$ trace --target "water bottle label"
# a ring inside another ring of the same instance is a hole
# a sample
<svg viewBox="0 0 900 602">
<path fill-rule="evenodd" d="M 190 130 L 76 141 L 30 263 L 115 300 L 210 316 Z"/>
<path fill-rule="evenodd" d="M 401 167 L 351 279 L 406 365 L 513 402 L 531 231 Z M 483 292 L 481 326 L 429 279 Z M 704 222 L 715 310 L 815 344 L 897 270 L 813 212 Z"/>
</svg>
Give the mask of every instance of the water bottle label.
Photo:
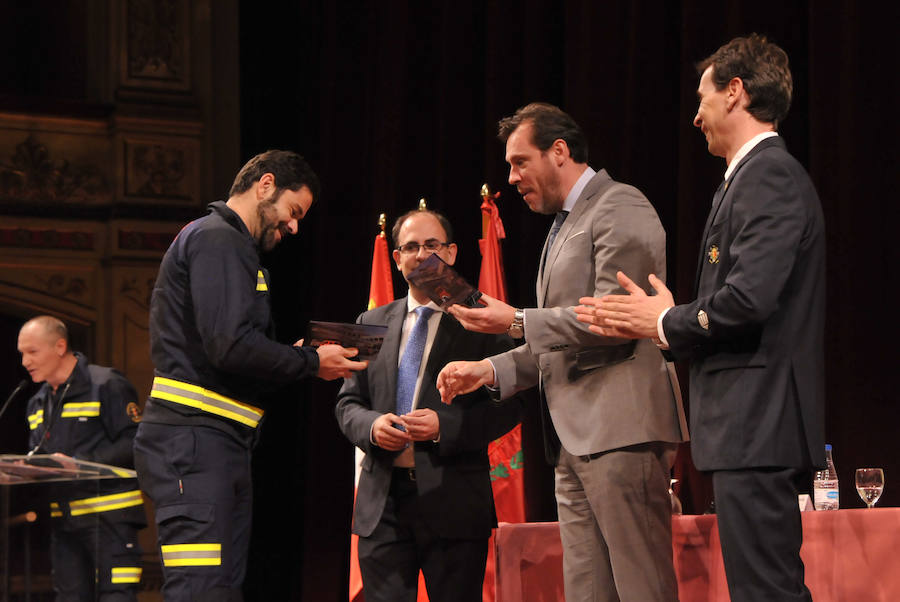
<svg viewBox="0 0 900 602">
<path fill-rule="evenodd" d="M 839 497 L 839 492 L 837 491 L 833 491 L 833 490 L 827 492 L 827 498 L 831 500 L 837 500 Z"/>
</svg>

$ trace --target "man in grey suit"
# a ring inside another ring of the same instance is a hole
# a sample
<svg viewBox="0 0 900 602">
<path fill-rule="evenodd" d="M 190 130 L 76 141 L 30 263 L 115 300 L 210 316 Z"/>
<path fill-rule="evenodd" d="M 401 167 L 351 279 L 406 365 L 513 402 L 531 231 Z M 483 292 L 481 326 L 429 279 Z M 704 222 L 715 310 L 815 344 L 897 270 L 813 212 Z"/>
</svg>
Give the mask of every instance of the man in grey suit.
<svg viewBox="0 0 900 602">
<path fill-rule="evenodd" d="M 622 273 L 618 279 L 631 295 L 584 300 L 579 317 L 603 336 L 654 337 L 678 359 L 691 359 L 690 390 L 693 459 L 698 469 L 712 472 L 721 547 L 732 601 L 810 601 L 800 555 L 802 532 L 797 498 L 798 488 L 809 484 L 811 469 L 824 465 L 824 382 L 825 252 L 824 221 L 818 196 L 804 168 L 790 155 L 776 130 L 790 107 L 792 80 L 784 50 L 756 34 L 732 40 L 698 65 L 700 104 L 693 123 L 705 133 L 710 154 L 725 158 L 728 168 L 713 201 L 703 236 L 694 301 L 678 306 L 663 283 L 649 276 L 657 295 L 648 296 Z M 623 270 L 636 276 L 647 272 Z"/>
<path fill-rule="evenodd" d="M 508 333 L 526 340 L 524 345 L 480 362 L 454 362 L 445 367 L 437 379 L 443 402 L 488 384 L 504 398 L 531 387 L 541 385 L 546 457 L 555 466 L 557 503 L 563 549 L 566 600 L 668 601 L 678 599 L 672 557 L 669 476 L 678 443 L 687 438 L 677 381 L 653 343 L 609 337 L 597 339 L 572 311 L 580 297 L 617 292 L 616 271 L 628 265 L 632 270 L 665 270 L 665 233 L 651 204 L 636 188 L 613 181 L 605 171 L 595 172 L 587 164 L 587 144 L 583 132 L 570 116 L 555 106 L 533 102 L 500 122 L 499 134 L 505 145 L 510 178 L 532 211 L 557 215 L 544 247 L 536 285 L 537 307 L 521 310 L 484 295 L 487 307 L 474 309 L 452 306 L 450 311 L 468 330 Z"/>
<path fill-rule="evenodd" d="M 520 400 L 497 404 L 482 390 L 466 396 L 452 406 L 442 404 L 434 382 L 438 371 L 449 361 L 479 359 L 511 348 L 509 337 L 467 332 L 418 288 L 410 284 L 409 296 L 361 314 L 358 323 L 388 326 L 381 350 L 366 369 L 345 380 L 335 410 L 339 426 L 350 441 L 365 452 L 354 511 L 353 532 L 359 535 L 359 559 L 366 602 L 415 602 L 420 568 L 423 572 L 430 601 L 473 602 L 481 600 L 489 535 L 496 522 L 487 449 L 489 442 L 510 430 L 519 420 Z M 414 211 L 399 217 L 393 229 L 393 258 L 405 277 L 433 253 L 449 264 L 454 264 L 457 249 L 448 220 L 434 211 Z"/>
</svg>

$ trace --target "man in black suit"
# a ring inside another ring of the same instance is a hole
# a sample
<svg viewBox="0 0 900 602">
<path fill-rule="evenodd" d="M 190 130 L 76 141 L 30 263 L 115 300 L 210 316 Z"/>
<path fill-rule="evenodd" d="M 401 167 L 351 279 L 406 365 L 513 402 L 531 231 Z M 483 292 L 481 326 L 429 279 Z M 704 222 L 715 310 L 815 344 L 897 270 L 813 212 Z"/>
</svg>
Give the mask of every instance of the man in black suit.
<svg viewBox="0 0 900 602">
<path fill-rule="evenodd" d="M 650 275 L 657 296 L 648 296 L 620 271 L 619 280 L 631 295 L 581 299 L 580 318 L 601 334 L 654 339 L 679 359 L 691 359 L 690 384 L 692 455 L 698 469 L 712 472 L 720 537 L 730 594 L 733 601 L 811 600 L 799 555 L 802 533 L 797 497 L 799 486 L 808 484 L 811 470 L 824 464 L 824 394 L 825 244 L 824 221 L 818 196 L 804 168 L 789 153 L 775 130 L 790 106 L 792 82 L 786 53 L 764 38 L 756 35 L 732 40 L 700 63 L 699 107 L 693 124 L 704 132 L 711 154 L 724 157 L 729 167 L 714 199 L 705 229 L 694 301 L 678 306 L 662 282 Z"/>
<path fill-rule="evenodd" d="M 443 365 L 453 360 L 477 360 L 511 348 L 510 338 L 468 332 L 412 284 L 407 297 L 361 314 L 358 323 L 389 326 L 382 348 L 366 369 L 345 380 L 335 410 L 339 426 L 348 439 L 365 453 L 355 504 L 353 530 L 359 537 L 359 559 L 366 602 L 414 602 L 421 568 L 431 602 L 481 601 L 489 532 L 496 525 L 487 452 L 488 443 L 511 429 L 519 421 L 520 403 L 515 399 L 502 403 L 493 402 L 483 387 L 451 405 L 442 404 L 434 382 Z M 434 252 L 452 266 L 457 252 L 449 222 L 439 212 L 413 211 L 398 218 L 392 231 L 394 260 L 404 277 Z"/>
</svg>

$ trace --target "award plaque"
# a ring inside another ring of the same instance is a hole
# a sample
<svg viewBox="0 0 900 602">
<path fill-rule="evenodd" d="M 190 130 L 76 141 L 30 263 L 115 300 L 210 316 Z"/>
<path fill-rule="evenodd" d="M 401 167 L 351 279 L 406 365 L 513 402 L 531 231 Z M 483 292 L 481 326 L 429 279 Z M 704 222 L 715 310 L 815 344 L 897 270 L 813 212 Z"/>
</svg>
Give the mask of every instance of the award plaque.
<svg viewBox="0 0 900 602">
<path fill-rule="evenodd" d="M 484 306 L 479 300 L 482 293 L 470 284 L 436 254 L 432 254 L 406 276 L 409 283 L 427 294 L 430 299 L 444 309 L 454 304 L 458 304 L 470 307 L 480 307 Z"/>
<path fill-rule="evenodd" d="M 336 344 L 346 347 L 358 348 L 359 352 L 358 359 L 363 360 L 369 360 L 374 358 L 380 349 L 387 331 L 387 326 L 349 323 L 326 322 L 320 321 L 310 321 L 308 333 L 306 340 L 308 345 L 316 347 L 325 344 Z"/>
</svg>

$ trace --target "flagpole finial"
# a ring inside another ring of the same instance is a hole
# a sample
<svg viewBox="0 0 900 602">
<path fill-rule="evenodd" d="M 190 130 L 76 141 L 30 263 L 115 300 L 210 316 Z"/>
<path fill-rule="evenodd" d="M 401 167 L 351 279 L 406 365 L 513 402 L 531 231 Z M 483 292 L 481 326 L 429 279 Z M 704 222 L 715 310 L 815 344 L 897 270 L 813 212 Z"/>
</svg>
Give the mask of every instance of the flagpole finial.
<svg viewBox="0 0 900 602">
<path fill-rule="evenodd" d="M 419 201 L 418 205 L 418 209 L 419 211 L 423 211 L 427 209 L 427 205 L 426 200 L 423 196 Z"/>
<path fill-rule="evenodd" d="M 487 183 L 484 183 L 481 188 L 481 192 L 480 193 L 482 198 L 485 202 L 489 200 L 496 201 L 500 196 L 500 192 L 491 193 L 490 189 Z"/>
<path fill-rule="evenodd" d="M 379 235 L 383 238 L 385 237 L 386 217 L 386 213 L 380 213 L 378 220 L 378 225 L 381 231 Z"/>
</svg>

